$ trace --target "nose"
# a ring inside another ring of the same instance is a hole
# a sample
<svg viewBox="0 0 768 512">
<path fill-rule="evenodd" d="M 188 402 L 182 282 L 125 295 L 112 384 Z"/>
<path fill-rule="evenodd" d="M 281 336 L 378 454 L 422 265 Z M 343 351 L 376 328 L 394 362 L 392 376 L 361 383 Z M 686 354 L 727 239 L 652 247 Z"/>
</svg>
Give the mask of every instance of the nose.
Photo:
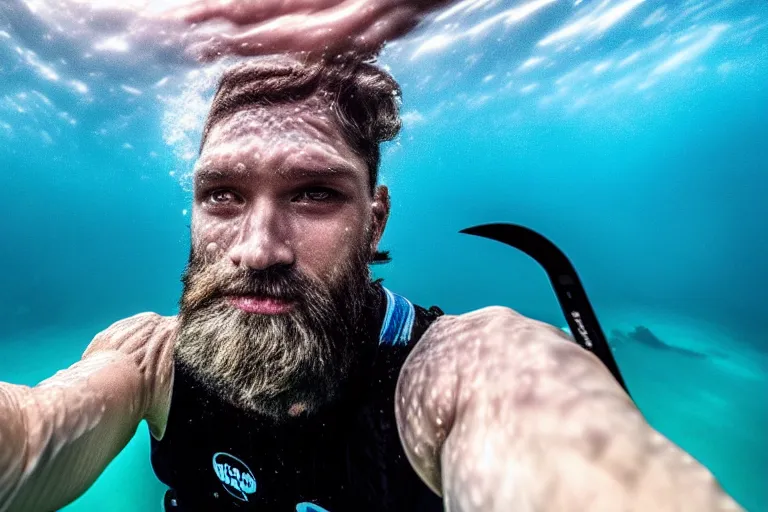
<svg viewBox="0 0 768 512">
<path fill-rule="evenodd" d="M 254 206 L 242 224 L 237 241 L 230 249 L 229 256 L 234 266 L 243 267 L 255 270 L 264 270 L 275 265 L 292 265 L 295 259 L 295 255 L 288 237 L 288 230 L 273 207 L 266 203 Z"/>
</svg>

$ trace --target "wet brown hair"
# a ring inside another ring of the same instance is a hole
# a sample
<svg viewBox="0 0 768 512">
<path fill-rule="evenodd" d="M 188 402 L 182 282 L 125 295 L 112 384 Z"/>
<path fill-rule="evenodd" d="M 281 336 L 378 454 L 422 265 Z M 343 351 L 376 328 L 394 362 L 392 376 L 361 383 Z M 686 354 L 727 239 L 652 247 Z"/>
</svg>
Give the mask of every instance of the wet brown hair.
<svg viewBox="0 0 768 512">
<path fill-rule="evenodd" d="M 239 111 L 257 106 L 281 105 L 317 99 L 330 107 L 334 118 L 347 143 L 366 163 L 369 173 L 369 189 L 372 194 L 377 184 L 380 159 L 380 143 L 391 140 L 397 135 L 401 127 L 401 121 L 399 113 L 401 90 L 394 78 L 384 70 L 369 63 L 357 62 L 332 63 L 324 62 L 305 63 L 289 56 L 274 56 L 242 62 L 226 70 L 220 81 L 204 126 L 200 148 L 202 150 L 211 128 L 225 118 Z"/>
</svg>

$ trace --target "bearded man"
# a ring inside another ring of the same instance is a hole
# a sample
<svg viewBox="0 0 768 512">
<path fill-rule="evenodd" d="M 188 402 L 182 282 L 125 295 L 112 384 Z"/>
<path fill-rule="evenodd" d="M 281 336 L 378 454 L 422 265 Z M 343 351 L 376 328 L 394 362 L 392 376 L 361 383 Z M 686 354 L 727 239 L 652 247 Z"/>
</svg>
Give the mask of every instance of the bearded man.
<svg viewBox="0 0 768 512">
<path fill-rule="evenodd" d="M 284 56 L 248 60 L 226 71 L 220 83 L 205 125 L 195 173 L 191 250 L 179 315 L 167 318 L 148 312 L 118 322 L 96 336 L 79 362 L 33 388 L 0 383 L 0 512 L 57 510 L 81 495 L 130 440 L 142 420 L 147 420 L 152 438 L 152 463 L 157 477 L 169 487 L 164 503 L 167 511 L 484 511 L 739 511 L 706 469 L 650 426 L 602 362 L 555 328 L 499 306 L 455 316 L 417 306 L 372 279 L 368 265 L 389 258 L 378 247 L 391 209 L 387 188 L 378 184 L 379 144 L 396 136 L 400 125 L 397 83 L 385 71 L 359 60 L 304 59 Z"/>
</svg>

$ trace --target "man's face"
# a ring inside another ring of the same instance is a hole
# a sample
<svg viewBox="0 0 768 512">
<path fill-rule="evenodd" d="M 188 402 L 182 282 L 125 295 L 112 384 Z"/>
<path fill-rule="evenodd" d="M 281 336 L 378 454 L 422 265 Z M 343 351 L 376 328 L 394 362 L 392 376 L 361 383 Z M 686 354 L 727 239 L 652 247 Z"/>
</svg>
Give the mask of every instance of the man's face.
<svg viewBox="0 0 768 512">
<path fill-rule="evenodd" d="M 371 198 L 366 164 L 346 143 L 327 109 L 311 102 L 242 110 L 217 123 L 210 131 L 195 171 L 192 225 L 192 251 L 185 279 L 177 357 L 215 390 L 237 406 L 278 417 L 312 411 L 334 398 L 360 351 L 364 335 L 357 329 L 370 284 L 367 264 L 381 235 L 388 211 L 386 189 L 380 188 Z"/>
</svg>

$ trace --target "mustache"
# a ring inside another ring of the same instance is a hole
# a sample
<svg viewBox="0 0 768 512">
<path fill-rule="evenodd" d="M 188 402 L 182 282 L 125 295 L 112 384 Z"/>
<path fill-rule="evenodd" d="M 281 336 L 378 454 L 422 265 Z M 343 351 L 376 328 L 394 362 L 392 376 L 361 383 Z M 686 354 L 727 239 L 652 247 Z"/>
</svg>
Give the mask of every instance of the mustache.
<svg viewBox="0 0 768 512">
<path fill-rule="evenodd" d="M 298 302 L 306 295 L 307 291 L 315 288 L 315 283 L 291 266 L 275 266 L 262 270 L 258 270 L 243 268 L 225 269 L 215 265 L 202 265 L 195 261 L 191 261 L 182 279 L 185 291 L 182 297 L 182 305 L 184 309 L 197 309 L 229 295 L 249 295 L 272 298 L 289 302 Z"/>
</svg>

